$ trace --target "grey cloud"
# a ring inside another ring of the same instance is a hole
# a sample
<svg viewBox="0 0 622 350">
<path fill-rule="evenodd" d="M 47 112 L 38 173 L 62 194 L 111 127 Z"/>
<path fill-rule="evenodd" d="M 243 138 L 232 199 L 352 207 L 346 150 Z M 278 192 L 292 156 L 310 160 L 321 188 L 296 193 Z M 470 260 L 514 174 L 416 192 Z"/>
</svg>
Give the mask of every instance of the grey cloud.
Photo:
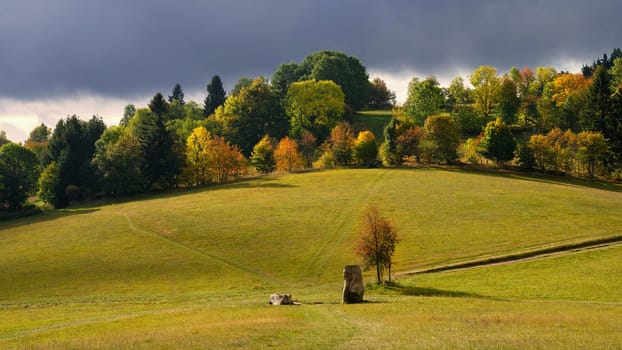
<svg viewBox="0 0 622 350">
<path fill-rule="evenodd" d="M 213 74 L 219 74 L 230 88 L 240 76 L 270 75 L 280 63 L 300 60 L 313 51 L 324 49 L 340 50 L 356 56 L 369 68 L 385 71 L 407 69 L 438 75 L 450 68 L 470 69 L 483 64 L 491 64 L 504 71 L 511 66 L 555 65 L 557 60 L 565 58 L 588 63 L 597 56 L 621 46 L 622 22 L 617 18 L 622 11 L 621 1 L 491 1 L 425 1 L 323 0 L 289 1 L 285 0 L 137 1 L 24 0 L 0 4 L 0 96 L 26 100 L 84 92 L 117 97 L 140 96 L 158 91 L 168 92 L 177 81 L 186 89 L 203 89 Z"/>
</svg>

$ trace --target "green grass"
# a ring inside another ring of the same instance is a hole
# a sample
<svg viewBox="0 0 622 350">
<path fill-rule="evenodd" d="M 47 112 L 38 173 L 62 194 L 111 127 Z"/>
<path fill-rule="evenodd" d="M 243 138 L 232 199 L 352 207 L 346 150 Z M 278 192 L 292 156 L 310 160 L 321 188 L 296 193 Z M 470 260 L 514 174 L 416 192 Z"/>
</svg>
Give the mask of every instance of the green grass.
<svg viewBox="0 0 622 350">
<path fill-rule="evenodd" d="M 374 135 L 376 139 L 378 144 L 382 143 L 384 139 L 384 130 L 385 126 L 389 123 L 392 117 L 392 110 L 380 110 L 378 111 L 363 111 L 356 114 L 353 123 L 354 129 L 358 131 L 365 130 L 370 130 Z"/>
<path fill-rule="evenodd" d="M 103 201 L 92 205 L 0 223 L 0 348 L 54 349 L 59 348 L 419 348 L 614 348 L 622 343 L 622 293 L 620 250 L 619 246 L 519 263 L 402 278 L 399 287 L 367 291 L 368 304 L 340 305 L 341 269 L 355 260 L 352 250 L 363 207 L 374 203 L 394 222 L 402 239 L 396 252 L 395 271 L 401 272 L 619 235 L 622 224 L 622 186 L 556 178 L 433 169 L 353 169 L 259 178 L 225 185 L 139 197 L 129 202 Z M 292 307 L 270 307 L 265 303 L 272 292 L 288 292 L 305 305 Z M 366 281 L 372 282 L 372 273 L 365 274 Z"/>
<path fill-rule="evenodd" d="M 622 299 L 622 265 L 620 258 L 622 254 L 622 245 L 616 245 L 601 249 L 584 251 L 534 260 L 472 269 L 434 274 L 425 274 L 405 279 L 404 284 L 421 288 L 438 288 L 442 290 L 450 290 L 460 294 L 483 295 L 493 298 L 513 300 L 540 300 L 615 303 L 620 303 Z"/>
</svg>

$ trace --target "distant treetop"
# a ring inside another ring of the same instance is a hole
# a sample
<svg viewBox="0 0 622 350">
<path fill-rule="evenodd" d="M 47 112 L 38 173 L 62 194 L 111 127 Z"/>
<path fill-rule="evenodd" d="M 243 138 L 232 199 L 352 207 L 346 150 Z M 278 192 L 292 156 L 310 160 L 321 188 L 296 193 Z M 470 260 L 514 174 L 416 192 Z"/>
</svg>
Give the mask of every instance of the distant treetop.
<svg viewBox="0 0 622 350">
<path fill-rule="evenodd" d="M 281 64 L 273 75 L 272 86 L 279 95 L 284 96 L 291 83 L 299 81 L 310 80 L 331 80 L 341 87 L 345 95 L 345 102 L 354 110 L 359 110 L 365 108 L 370 102 L 371 87 L 366 69 L 356 57 L 347 55 L 341 52 L 324 50 L 313 53 L 309 55 L 299 64 L 293 63 Z"/>
</svg>

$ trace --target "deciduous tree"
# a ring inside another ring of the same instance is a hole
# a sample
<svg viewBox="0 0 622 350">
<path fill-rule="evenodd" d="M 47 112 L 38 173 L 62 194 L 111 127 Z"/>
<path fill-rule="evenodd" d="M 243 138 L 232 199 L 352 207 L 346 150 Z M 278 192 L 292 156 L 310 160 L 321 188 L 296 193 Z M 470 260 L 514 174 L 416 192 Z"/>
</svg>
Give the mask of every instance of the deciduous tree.
<svg viewBox="0 0 622 350">
<path fill-rule="evenodd" d="M 428 159 L 433 162 L 444 162 L 448 164 L 453 164 L 457 159 L 457 150 L 460 140 L 458 130 L 455 124 L 451 118 L 447 116 L 429 116 L 426 120 L 424 127 L 424 137 L 422 143 L 424 143 L 424 151 Z"/>
<path fill-rule="evenodd" d="M 579 133 L 577 136 L 577 145 L 578 143 L 577 157 L 581 164 L 583 164 L 586 168 L 589 176 L 592 177 L 595 175 L 595 170 L 597 165 L 605 160 L 608 154 L 609 149 L 606 141 L 603 135 L 599 132 L 584 131 Z"/>
<path fill-rule="evenodd" d="M 381 78 L 376 77 L 371 81 L 370 100 L 368 107 L 370 109 L 378 109 L 382 110 L 387 109 L 391 109 L 395 105 L 396 101 L 396 95 L 394 91 L 389 90 L 385 82 Z"/>
<path fill-rule="evenodd" d="M 106 195 L 130 195 L 142 192 L 146 189 L 146 182 L 142 175 L 143 163 L 145 159 L 142 147 L 137 137 L 131 134 L 127 128 L 119 126 L 107 129 L 96 143 L 96 149 L 93 160 L 93 164 L 97 167 L 97 172 L 99 176 L 103 193 Z"/>
<path fill-rule="evenodd" d="M 357 58 L 337 51 L 333 51 L 323 50 L 310 54 L 299 64 L 293 63 L 281 64 L 277 69 L 272 78 L 272 84 L 274 89 L 280 97 L 284 97 L 291 83 L 299 81 L 310 80 L 330 80 L 340 86 L 345 96 L 345 103 L 353 110 L 359 110 L 367 106 L 370 100 L 370 92 L 371 88 L 368 79 L 368 75 L 365 68 Z"/>
<path fill-rule="evenodd" d="M 297 137 L 301 136 L 304 130 L 308 130 L 322 141 L 327 137 L 331 129 L 341 121 L 342 122 L 345 109 L 344 95 L 340 87 L 332 81 L 322 81 L 309 80 L 291 83 L 285 98 L 285 113 L 290 119 L 290 134 Z"/>
<path fill-rule="evenodd" d="M 290 84 L 301 80 L 302 74 L 300 70 L 300 66 L 296 63 L 292 62 L 288 63 L 280 64 L 275 72 L 272 77 L 271 82 L 272 87 L 281 98 L 284 98 L 289 88 Z"/>
<path fill-rule="evenodd" d="M 423 125 L 427 117 L 438 113 L 444 101 L 444 97 L 443 92 L 436 78 L 431 76 L 420 82 L 417 77 L 414 77 L 409 84 L 407 100 L 404 105 L 404 112 L 414 120 L 417 125 Z"/>
<path fill-rule="evenodd" d="M 221 136 L 212 136 L 204 127 L 197 127 L 187 139 L 186 146 L 187 165 L 184 170 L 185 178 L 189 185 L 193 186 L 208 183 L 218 183 L 238 178 L 246 173 L 247 166 L 248 166 L 246 158 L 240 152 L 237 147 L 232 145 Z"/>
<path fill-rule="evenodd" d="M 298 146 L 295 140 L 293 140 L 286 136 L 280 140 L 278 145 L 274 152 L 274 157 L 276 161 L 276 166 L 277 170 L 285 171 L 290 172 L 296 170 L 302 169 L 304 165 L 302 158 L 302 156 L 298 150 Z"/>
<path fill-rule="evenodd" d="M 536 114 L 537 116 L 535 124 L 538 130 L 545 131 L 559 126 L 559 117 L 556 112 L 554 103 L 552 99 L 554 92 L 554 80 L 557 75 L 557 71 L 551 67 L 536 67 L 536 80 L 531 86 L 536 99 Z"/>
<path fill-rule="evenodd" d="M 261 78 L 256 78 L 249 87 L 243 87 L 239 94 L 230 96 L 225 102 L 221 115 L 216 111 L 214 119 L 222 123 L 223 135 L 234 144 L 238 145 L 243 154 L 250 155 L 253 147 L 265 135 L 278 139 L 286 135 L 289 129 L 289 121 L 283 112 L 279 98 L 270 86 Z"/>
<path fill-rule="evenodd" d="M 347 122 L 343 122 L 332 128 L 329 144 L 330 142 L 330 148 L 336 164 L 342 166 L 347 166 L 353 161 L 353 149 L 355 141 L 351 126 Z"/>
<path fill-rule="evenodd" d="M 45 142 L 49 141 L 49 140 L 51 133 L 51 129 L 46 126 L 46 125 L 42 123 L 42 124 L 36 127 L 30 132 L 29 137 L 27 141 L 30 141 L 34 143 L 38 143 Z"/>
<path fill-rule="evenodd" d="M 186 149 L 187 167 L 191 180 L 191 185 L 201 185 L 211 182 L 212 178 L 212 174 L 210 173 L 211 159 L 214 158 L 211 135 L 204 127 L 198 127 L 193 130 L 186 140 Z"/>
<path fill-rule="evenodd" d="M 586 78 L 581 74 L 572 74 L 568 73 L 558 75 L 553 82 L 553 92 L 552 99 L 556 107 L 560 110 L 561 118 L 558 127 L 578 131 L 581 124 L 588 124 L 583 120 L 586 116 L 587 97 L 591 83 L 590 79 Z"/>
<path fill-rule="evenodd" d="M 517 94 L 517 88 L 514 82 L 510 78 L 506 76 L 502 80 L 498 90 L 499 111 L 502 119 L 505 124 L 511 125 L 517 122 L 517 114 L 520 108 L 520 100 Z"/>
<path fill-rule="evenodd" d="M 456 114 L 456 113 L 464 108 L 468 102 L 470 98 L 470 91 L 464 85 L 464 81 L 462 77 L 456 77 L 451 83 L 446 92 L 447 98 L 446 103 L 448 107 L 452 114 Z"/>
<path fill-rule="evenodd" d="M 61 183 L 60 176 L 60 168 L 56 162 L 49 163 L 41 174 L 38 180 L 38 197 L 45 202 L 57 207 L 62 207 L 66 201 L 64 197 L 64 188 Z"/>
<path fill-rule="evenodd" d="M 509 127 L 506 125 L 500 117 L 496 121 L 488 123 L 479 142 L 478 148 L 478 152 L 485 157 L 494 161 L 498 164 L 502 164 L 513 159 L 516 146 L 516 142 Z"/>
<path fill-rule="evenodd" d="M 48 144 L 50 137 L 51 133 L 51 129 L 42 124 L 33 129 L 30 134 L 29 138 L 25 142 L 24 146 L 31 151 L 36 154 L 40 164 L 40 170 L 43 170 L 47 156 L 48 148 Z"/>
<path fill-rule="evenodd" d="M 258 77 L 254 79 L 252 79 L 248 77 L 241 77 L 236 83 L 231 91 L 231 96 L 235 96 L 239 94 L 242 90 L 244 88 L 248 88 L 252 85 L 254 80 L 260 79 L 264 82 L 266 80 L 262 77 Z"/>
<path fill-rule="evenodd" d="M 385 139 L 380 150 L 381 157 L 384 163 L 391 165 L 398 165 L 403 163 L 408 157 L 415 157 L 417 161 L 421 161 L 420 156 L 420 142 L 423 137 L 423 128 L 414 124 L 412 120 L 404 115 L 399 109 L 395 109 L 392 118 L 385 128 L 384 133 Z"/>
<path fill-rule="evenodd" d="M 233 145 L 223 137 L 219 136 L 213 136 L 211 143 L 213 156 L 210 160 L 210 172 L 213 174 L 212 181 L 218 183 L 237 179 L 245 175 L 248 169 L 248 161 L 236 145 Z"/>
<path fill-rule="evenodd" d="M 580 74 L 565 73 L 567 74 L 561 74 L 556 77 L 553 82 L 554 89 L 552 98 L 558 107 L 562 107 L 572 95 L 578 95 L 586 93 L 589 89 L 591 82 Z"/>
<path fill-rule="evenodd" d="M 370 96 L 370 87 L 368 79 L 368 75 L 365 68 L 357 58 L 337 51 L 318 51 L 306 57 L 300 66 L 300 72 L 301 76 L 299 80 L 331 80 L 340 86 L 345 96 L 345 103 L 350 106 L 353 110 L 360 110 L 368 105 Z"/>
<path fill-rule="evenodd" d="M 299 144 L 305 163 L 306 168 L 312 168 L 312 163 L 314 159 L 317 146 L 317 139 L 312 133 L 307 130 L 304 130 L 301 135 Z"/>
<path fill-rule="evenodd" d="M 359 133 L 355 142 L 354 147 L 354 158 L 359 165 L 367 166 L 377 159 L 378 152 L 378 148 L 374 134 L 370 131 L 367 130 L 359 132 Z"/>
<path fill-rule="evenodd" d="M 395 227 L 390 221 L 381 215 L 377 207 L 372 206 L 365 211 L 363 215 L 363 223 L 359 233 L 359 240 L 355 248 L 356 255 L 362 260 L 362 264 L 365 270 L 375 266 L 378 285 L 382 282 L 384 269 L 388 269 L 389 281 L 391 280 L 392 259 L 396 246 L 399 241 Z"/>
<path fill-rule="evenodd" d="M 264 174 L 267 174 L 275 170 L 276 166 L 275 156 L 274 151 L 274 147 L 272 141 L 267 134 L 254 146 L 251 156 L 250 160 L 252 165 L 259 171 Z"/>
<path fill-rule="evenodd" d="M 535 125 L 537 121 L 538 117 L 537 105 L 538 99 L 534 86 L 536 79 L 536 74 L 530 67 L 525 67 L 520 70 L 513 66 L 509 73 L 510 77 L 516 85 L 518 89 L 518 94 L 521 102 L 520 113 L 522 119 L 525 127 L 531 124 Z"/>
<path fill-rule="evenodd" d="M 558 128 L 554 128 L 546 134 L 540 134 L 532 135 L 529 140 L 528 147 L 533 156 L 534 164 L 537 168 L 543 171 L 571 172 L 574 166 L 577 141 L 577 135 L 570 130 L 564 132 Z"/>
<path fill-rule="evenodd" d="M 489 66 L 481 66 L 476 69 L 470 77 L 470 81 L 474 88 L 473 93 L 475 100 L 476 109 L 485 117 L 489 117 L 497 103 L 497 91 L 500 85 L 501 79 L 497 76 L 497 72 L 496 68 Z"/>
<path fill-rule="evenodd" d="M 17 209 L 24 205 L 29 196 L 33 194 L 37 182 L 39 162 L 35 154 L 23 146 L 13 143 L 9 143 L 0 147 L 0 209 Z"/>
</svg>

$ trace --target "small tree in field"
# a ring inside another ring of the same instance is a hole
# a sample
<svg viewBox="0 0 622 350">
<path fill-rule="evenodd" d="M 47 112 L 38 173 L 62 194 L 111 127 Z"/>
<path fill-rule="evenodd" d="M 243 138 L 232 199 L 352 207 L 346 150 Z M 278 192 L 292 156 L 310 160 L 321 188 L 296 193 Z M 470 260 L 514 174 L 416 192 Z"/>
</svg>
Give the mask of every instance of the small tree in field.
<svg viewBox="0 0 622 350">
<path fill-rule="evenodd" d="M 378 209 L 372 206 L 364 212 L 364 220 L 363 225 L 360 231 L 360 239 L 355 249 L 355 253 L 362 261 L 363 268 L 367 270 L 375 266 L 376 270 L 378 284 L 382 283 L 382 276 L 385 269 L 389 270 L 388 271 L 389 282 L 391 278 L 392 257 L 395 251 L 395 247 L 399 240 L 394 225 L 387 219 L 382 217 Z"/>
</svg>

